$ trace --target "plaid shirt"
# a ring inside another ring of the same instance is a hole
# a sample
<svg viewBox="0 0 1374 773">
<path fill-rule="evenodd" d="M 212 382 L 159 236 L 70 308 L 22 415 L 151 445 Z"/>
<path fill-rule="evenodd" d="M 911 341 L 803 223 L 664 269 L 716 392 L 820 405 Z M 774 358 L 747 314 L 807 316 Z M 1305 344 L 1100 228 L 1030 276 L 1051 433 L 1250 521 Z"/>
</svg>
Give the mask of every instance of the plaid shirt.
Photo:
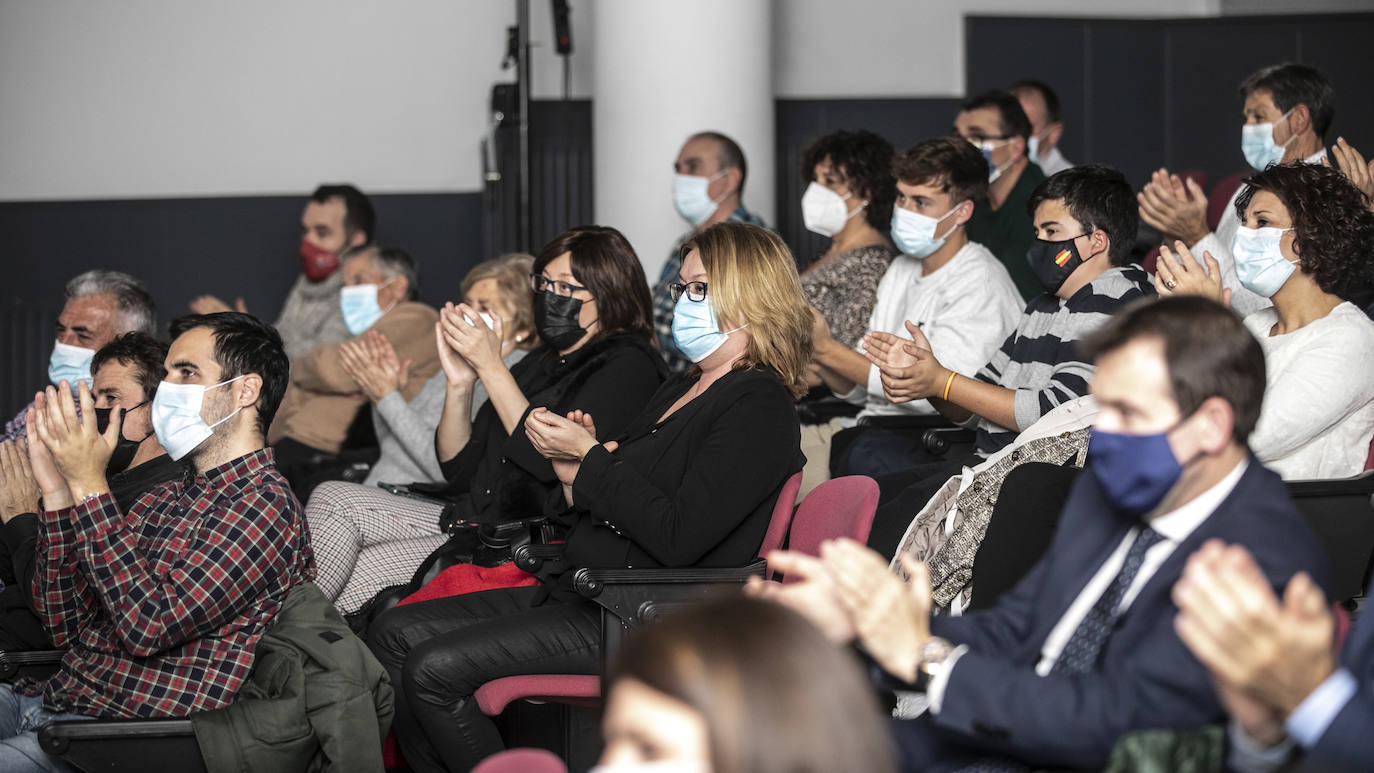
<svg viewBox="0 0 1374 773">
<path fill-rule="evenodd" d="M 142 494 L 125 517 L 111 495 L 105 493 L 70 508 L 41 514 L 33 592 L 38 613 L 56 646 L 68 649 L 58 673 L 44 682 L 23 681 L 15 686 L 26 695 L 42 694 L 47 710 L 113 717 L 170 717 L 224 706 L 232 700 L 252 668 L 254 646 L 271 624 L 292 586 L 313 578 L 313 558 L 302 508 L 275 467 L 272 451 L 263 448 L 198 476 L 191 474 Z"/>
<path fill-rule="evenodd" d="M 653 314 L 656 337 L 665 361 L 672 372 L 683 372 L 693 363 L 678 350 L 672 334 L 672 322 L 675 303 L 668 287 L 677 281 L 683 245 L 696 233 L 695 229 L 685 234 L 676 242 L 653 290 Z M 741 222 L 766 228 L 767 224 L 762 218 L 749 212 L 741 204 L 726 220 L 733 222 Z"/>
</svg>

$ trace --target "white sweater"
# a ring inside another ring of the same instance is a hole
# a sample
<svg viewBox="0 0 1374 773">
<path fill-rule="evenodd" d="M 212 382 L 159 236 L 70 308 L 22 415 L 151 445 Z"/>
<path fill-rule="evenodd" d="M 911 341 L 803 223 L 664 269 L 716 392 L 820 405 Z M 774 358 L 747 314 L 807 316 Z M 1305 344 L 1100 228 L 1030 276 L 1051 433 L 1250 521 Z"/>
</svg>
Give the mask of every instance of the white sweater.
<svg viewBox="0 0 1374 773">
<path fill-rule="evenodd" d="M 869 320 L 869 330 L 893 333 L 904 339 L 911 338 L 903 323 L 908 320 L 918 324 L 930 342 L 934 354 L 945 367 L 966 375 L 976 373 L 1015 328 L 1025 304 L 1004 266 L 984 245 L 970 241 L 946 264 L 927 276 L 922 276 L 923 260 L 900 254 L 892 262 L 878 285 L 876 302 Z M 865 407 L 859 416 L 931 414 L 937 412 L 926 399 L 895 405 L 884 396 L 878 368 L 870 365 L 867 385 L 856 385 L 843 399 Z"/>
<path fill-rule="evenodd" d="M 1269 334 L 1278 317 L 1272 306 L 1245 317 L 1245 325 L 1260 340 L 1266 356 L 1267 386 L 1260 418 L 1249 444 L 1259 459 L 1287 480 L 1349 477 L 1362 471 L 1374 432 L 1374 322 L 1352 303 L 1344 302 L 1326 316 L 1290 333 L 1273 337 Z"/>
</svg>

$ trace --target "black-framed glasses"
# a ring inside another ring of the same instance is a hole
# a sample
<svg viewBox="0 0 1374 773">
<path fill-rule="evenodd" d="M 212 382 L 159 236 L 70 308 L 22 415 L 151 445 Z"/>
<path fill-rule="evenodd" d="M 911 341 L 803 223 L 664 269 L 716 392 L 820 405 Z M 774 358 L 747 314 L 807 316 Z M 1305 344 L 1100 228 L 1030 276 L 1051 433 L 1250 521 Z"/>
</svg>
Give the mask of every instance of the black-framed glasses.
<svg viewBox="0 0 1374 773">
<path fill-rule="evenodd" d="M 570 296 L 577 291 L 585 291 L 589 288 L 557 280 L 552 280 L 537 273 L 532 273 L 530 277 L 532 289 L 536 292 L 544 292 L 551 289 L 557 296 Z"/>
<path fill-rule="evenodd" d="M 701 302 L 706 298 L 708 287 L 706 282 L 698 282 L 680 283 L 674 283 L 670 284 L 669 289 L 672 300 L 676 303 L 685 292 L 688 299 L 695 302 Z"/>
</svg>

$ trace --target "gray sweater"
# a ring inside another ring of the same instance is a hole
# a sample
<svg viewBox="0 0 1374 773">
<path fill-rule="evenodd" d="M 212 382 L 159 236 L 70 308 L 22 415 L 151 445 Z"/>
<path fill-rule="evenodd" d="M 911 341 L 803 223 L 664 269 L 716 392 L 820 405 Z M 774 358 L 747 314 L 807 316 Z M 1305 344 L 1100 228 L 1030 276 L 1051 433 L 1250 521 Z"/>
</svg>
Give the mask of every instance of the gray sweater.
<svg viewBox="0 0 1374 773">
<path fill-rule="evenodd" d="M 439 482 L 444 480 L 439 464 L 435 447 L 435 434 L 442 412 L 447 381 L 441 369 L 410 402 L 406 402 L 399 392 L 392 391 L 373 405 L 373 422 L 380 449 L 380 456 L 363 484 L 371 487 L 380 482 L 403 484 L 417 482 Z M 479 380 L 473 388 L 472 417 L 487 400 L 487 393 Z M 503 359 L 507 367 L 512 366 L 527 354 L 527 350 L 515 349 Z"/>
</svg>

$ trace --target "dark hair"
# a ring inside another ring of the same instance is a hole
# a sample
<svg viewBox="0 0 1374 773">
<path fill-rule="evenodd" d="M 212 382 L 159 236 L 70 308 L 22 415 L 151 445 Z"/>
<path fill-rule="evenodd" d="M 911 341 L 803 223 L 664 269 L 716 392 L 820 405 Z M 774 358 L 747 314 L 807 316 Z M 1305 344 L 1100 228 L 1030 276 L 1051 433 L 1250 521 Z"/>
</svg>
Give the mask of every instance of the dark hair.
<svg viewBox="0 0 1374 773">
<path fill-rule="evenodd" d="M 1334 91 L 1329 81 L 1321 71 L 1308 65 L 1289 63 L 1284 63 L 1264 68 L 1250 75 L 1239 87 L 1239 93 L 1243 100 L 1256 91 L 1265 91 L 1269 93 L 1276 107 L 1285 114 L 1300 104 L 1306 105 L 1311 116 L 1314 130 L 1319 139 L 1323 139 L 1334 118 Z"/>
<path fill-rule="evenodd" d="M 114 298 L 117 321 L 115 325 L 116 332 L 136 331 L 151 335 L 155 332 L 156 320 L 156 305 L 151 295 L 140 281 L 126 273 L 110 270 L 88 270 L 68 281 L 65 287 L 65 300 L 81 297 L 108 295 Z"/>
<path fill-rule="evenodd" d="M 1369 210 L 1369 199 L 1340 171 L 1323 165 L 1295 163 L 1274 165 L 1244 180 L 1245 186 L 1236 201 L 1236 211 L 1243 223 L 1246 210 L 1257 192 L 1262 190 L 1274 194 L 1288 210 L 1294 230 L 1293 247 L 1299 258 L 1301 269 L 1313 278 L 1322 291 L 1350 300 L 1352 294 L 1363 290 L 1374 277 L 1374 213 Z"/>
<path fill-rule="evenodd" d="M 1024 92 L 1033 91 L 1040 95 L 1046 106 L 1046 117 L 1050 123 L 1060 122 L 1061 118 L 1061 110 L 1059 98 L 1050 86 L 1040 80 L 1032 79 L 1023 79 L 1011 85 L 1006 91 L 1017 97 Z"/>
<path fill-rule="evenodd" d="M 894 158 L 892 169 L 897 180 L 909 185 L 927 185 L 938 186 L 949 195 L 954 204 L 971 199 L 977 206 L 986 200 L 988 184 L 988 165 L 982 154 L 968 142 L 958 137 L 936 137 L 921 142 Z"/>
<path fill-rule="evenodd" d="M 731 138 L 719 132 L 713 131 L 703 131 L 693 135 L 688 140 L 706 139 L 716 141 L 720 146 L 718 157 L 718 163 L 721 170 L 735 168 L 740 171 L 740 181 L 738 191 L 742 196 L 747 175 L 747 162 L 740 146 Z"/>
<path fill-rule="evenodd" d="M 893 147 L 887 140 L 868 130 L 848 131 L 841 130 L 826 134 L 809 145 L 803 152 L 801 168 L 803 179 L 814 180 L 815 165 L 827 159 L 848 184 L 853 195 L 869 200 L 863 216 L 869 224 L 884 234 L 890 229 L 895 190 L 895 185 L 892 172 Z M 986 177 L 986 162 L 983 170 Z"/>
<path fill-rule="evenodd" d="M 700 714 L 707 728 L 712 769 L 716 773 L 789 773 L 802 770 L 877 773 L 895 771 L 893 749 L 874 696 L 856 661 L 800 615 L 776 603 L 733 596 L 687 609 L 637 631 L 613 668 L 612 682 L 630 678 L 685 704 Z"/>
<path fill-rule="evenodd" d="M 165 362 L 169 346 L 144 333 L 135 331 L 118 335 L 109 343 L 99 349 L 93 357 L 90 370 L 92 377 L 108 362 L 113 361 L 132 369 L 133 375 L 141 387 L 144 401 L 152 400 L 165 373 Z"/>
<path fill-rule="evenodd" d="M 966 112 L 991 107 L 998 111 L 1000 118 L 1000 132 L 1005 137 L 1019 136 L 1028 141 L 1031 131 L 1030 122 L 1018 100 L 1011 92 L 999 90 L 990 90 L 975 96 L 963 102 L 959 111 Z"/>
<path fill-rule="evenodd" d="M 1134 191 L 1122 173 L 1105 165 L 1090 164 L 1071 167 L 1040 182 L 1031 194 L 1027 204 L 1027 211 L 1033 220 L 1038 206 L 1045 201 L 1062 200 L 1073 218 L 1085 228 L 1085 234 L 1101 229 L 1109 236 L 1109 260 L 1112 265 L 1120 266 L 1128 263 L 1132 246 L 1139 228 L 1138 205 Z"/>
<path fill-rule="evenodd" d="M 375 239 L 376 216 L 372 204 L 366 195 L 351 184 L 322 184 L 311 194 L 310 200 L 319 203 L 325 203 L 334 198 L 341 198 L 345 207 L 344 227 L 346 234 L 361 232 L 365 234 L 367 242 Z"/>
<path fill-rule="evenodd" d="M 257 404 L 259 430 L 265 439 L 269 427 L 279 407 L 289 380 L 289 362 L 279 335 L 273 327 L 248 314 L 237 312 L 221 312 L 207 315 L 187 315 L 171 321 L 170 332 L 173 340 L 192 329 L 204 327 L 211 331 L 214 341 L 213 357 L 221 369 L 221 380 L 227 380 L 250 373 L 259 375 L 262 383 Z"/>
<path fill-rule="evenodd" d="M 1210 397 L 1220 397 L 1231 406 L 1234 416 L 1232 435 L 1239 443 L 1246 443 L 1259 418 L 1266 384 L 1266 372 L 1264 354 L 1260 344 L 1233 311 L 1211 300 L 1198 295 L 1140 299 L 1109 319 L 1103 327 L 1081 340 L 1080 350 L 1093 361 L 1144 337 L 1161 340 L 1173 396 L 1183 417 L 1191 415 Z"/>
<path fill-rule="evenodd" d="M 648 338 L 652 332 L 652 310 L 651 299 L 643 267 L 634 249 L 619 230 L 605 226 L 578 226 L 562 233 L 542 248 L 532 267 L 533 273 L 541 273 L 546 266 L 563 253 L 570 253 L 571 272 L 578 282 L 586 286 L 597 302 L 600 325 L 598 336 L 619 332 L 632 332 Z"/>
<path fill-rule="evenodd" d="M 370 257 L 377 268 L 386 280 L 399 275 L 407 280 L 408 293 L 407 300 L 415 300 L 419 298 L 419 271 L 417 263 L 406 251 L 398 247 L 382 246 L 373 243 L 347 249 L 341 257 L 340 265 L 354 258 L 365 256 Z"/>
</svg>

